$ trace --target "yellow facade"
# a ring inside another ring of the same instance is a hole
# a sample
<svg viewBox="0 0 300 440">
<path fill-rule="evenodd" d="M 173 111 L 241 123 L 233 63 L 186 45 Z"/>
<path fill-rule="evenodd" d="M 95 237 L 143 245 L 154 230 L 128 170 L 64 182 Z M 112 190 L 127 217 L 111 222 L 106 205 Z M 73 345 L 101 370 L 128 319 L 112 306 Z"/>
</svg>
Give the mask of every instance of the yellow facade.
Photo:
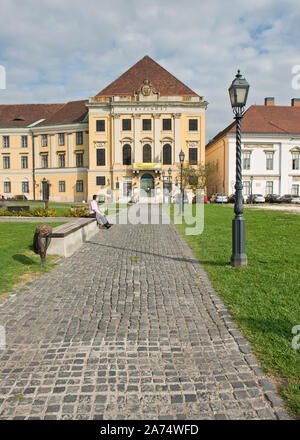
<svg viewBox="0 0 300 440">
<path fill-rule="evenodd" d="M 85 104 L 86 114 L 81 122 L 46 123 L 22 128 L 18 127 L 0 128 L 0 154 L 10 156 L 10 168 L 6 168 L 2 157 L 0 164 L 0 195 L 7 197 L 23 194 L 29 199 L 41 200 L 43 196 L 43 181 L 49 184 L 49 200 L 60 202 L 86 201 L 91 199 L 94 194 L 102 195 L 105 199 L 120 199 L 133 196 L 137 199 L 149 196 L 160 201 L 167 184 L 174 193 L 179 192 L 179 154 L 182 149 L 187 163 L 191 157 L 203 166 L 205 162 L 205 110 L 208 102 L 191 91 L 191 96 L 161 96 L 145 78 L 143 86 L 130 95 L 97 96 L 89 99 Z M 22 169 L 21 158 L 26 154 L 28 168 Z M 27 147 L 21 147 L 21 136 L 27 136 Z M 9 136 L 9 148 L 4 147 L 4 136 Z M 78 133 L 82 133 L 82 142 L 78 142 Z M 21 185 L 26 178 L 29 185 Z M 10 181 L 10 186 L 4 183 Z M 149 62 L 142 59 L 142 63 Z M 172 77 L 171 81 L 178 81 Z M 156 64 L 152 69 L 157 69 Z"/>
<path fill-rule="evenodd" d="M 230 194 L 231 189 L 229 188 L 228 181 L 229 169 L 228 171 L 229 158 L 228 160 L 229 155 L 228 138 L 226 134 L 221 137 L 212 143 L 207 145 L 206 149 L 205 158 L 206 165 L 210 165 L 212 170 L 212 174 L 208 177 L 207 192 L 208 197 L 215 193 L 221 193 Z"/>
</svg>

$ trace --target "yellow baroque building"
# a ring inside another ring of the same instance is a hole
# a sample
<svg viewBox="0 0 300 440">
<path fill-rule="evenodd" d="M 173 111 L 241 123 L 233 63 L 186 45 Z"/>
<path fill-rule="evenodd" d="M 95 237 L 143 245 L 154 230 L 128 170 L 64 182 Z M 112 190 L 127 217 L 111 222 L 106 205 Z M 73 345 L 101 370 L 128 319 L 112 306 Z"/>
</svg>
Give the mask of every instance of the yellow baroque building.
<svg viewBox="0 0 300 440">
<path fill-rule="evenodd" d="M 205 163 L 205 111 L 208 103 L 149 57 L 147 55 L 95 96 L 86 100 L 70 102 L 65 104 L 40 104 L 0 105 L 0 194 L 7 198 L 23 194 L 29 199 L 41 200 L 48 191 L 50 201 L 63 202 L 73 202 L 91 199 L 94 193 L 109 199 L 113 197 L 118 200 L 133 198 L 141 201 L 146 198 L 161 201 L 164 190 L 179 191 L 179 154 L 181 150 L 185 152 L 185 161 L 193 165 Z"/>
</svg>

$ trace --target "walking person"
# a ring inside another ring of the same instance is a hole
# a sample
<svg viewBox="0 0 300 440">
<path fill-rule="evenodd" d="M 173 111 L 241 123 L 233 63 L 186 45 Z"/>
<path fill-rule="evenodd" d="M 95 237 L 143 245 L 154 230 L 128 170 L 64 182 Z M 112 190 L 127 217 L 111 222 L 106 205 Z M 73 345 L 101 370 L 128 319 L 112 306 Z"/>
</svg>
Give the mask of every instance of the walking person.
<svg viewBox="0 0 300 440">
<path fill-rule="evenodd" d="M 101 210 L 100 209 L 98 205 L 98 200 L 97 195 L 93 195 L 93 199 L 90 204 L 89 207 L 89 215 L 94 216 L 96 217 L 98 225 L 99 225 L 103 224 L 106 229 L 108 229 L 112 226 L 108 221 L 103 211 Z"/>
</svg>

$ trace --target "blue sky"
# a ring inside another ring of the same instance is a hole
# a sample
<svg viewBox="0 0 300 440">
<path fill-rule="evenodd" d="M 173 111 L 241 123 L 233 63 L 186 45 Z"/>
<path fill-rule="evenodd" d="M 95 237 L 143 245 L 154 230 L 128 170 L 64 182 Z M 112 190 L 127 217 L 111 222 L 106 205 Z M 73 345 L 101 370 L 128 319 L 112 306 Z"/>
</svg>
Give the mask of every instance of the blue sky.
<svg viewBox="0 0 300 440">
<path fill-rule="evenodd" d="M 207 141 L 233 120 L 228 95 L 228 88 L 238 67 L 251 85 L 248 104 L 263 104 L 265 96 L 274 96 L 276 104 L 289 106 L 291 97 L 300 97 L 300 91 L 292 88 L 292 67 L 300 64 L 300 0 L 226 0 L 188 0 L 184 2 L 177 0 L 109 0 L 39 0 L 1 0 L 0 29 L 0 64 L 6 68 L 7 90 L 0 90 L 0 103 L 11 103 L 62 102 L 75 99 L 84 99 L 94 95 L 145 55 L 149 55 L 195 91 L 206 98 L 209 103 L 207 114 Z"/>
</svg>

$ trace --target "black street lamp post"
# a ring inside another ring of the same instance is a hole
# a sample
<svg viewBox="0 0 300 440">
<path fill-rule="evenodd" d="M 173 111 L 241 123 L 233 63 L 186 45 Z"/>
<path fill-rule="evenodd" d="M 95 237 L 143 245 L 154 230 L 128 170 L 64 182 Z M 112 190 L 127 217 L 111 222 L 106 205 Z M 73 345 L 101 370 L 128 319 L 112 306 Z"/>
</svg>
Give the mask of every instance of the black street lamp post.
<svg viewBox="0 0 300 440">
<path fill-rule="evenodd" d="M 180 198 L 179 215 L 183 215 L 184 211 L 184 199 L 183 180 L 183 164 L 185 156 L 184 152 L 182 150 L 179 154 L 180 163 L 181 167 L 181 174 L 180 191 L 181 195 Z"/>
<path fill-rule="evenodd" d="M 250 203 L 252 203 L 253 195 L 253 176 L 250 177 L 251 185 L 251 192 L 250 199 Z"/>
<path fill-rule="evenodd" d="M 242 178 L 241 147 L 241 120 L 243 117 L 249 89 L 249 84 L 242 76 L 238 70 L 237 74 L 230 87 L 229 92 L 231 103 L 235 117 L 236 123 L 236 182 L 235 187 L 236 191 L 235 196 L 235 203 L 234 208 L 235 216 L 232 222 L 232 247 L 231 266 L 235 267 L 240 266 L 247 266 L 247 257 L 245 249 L 245 221 L 242 215 L 243 211 Z"/>
</svg>

